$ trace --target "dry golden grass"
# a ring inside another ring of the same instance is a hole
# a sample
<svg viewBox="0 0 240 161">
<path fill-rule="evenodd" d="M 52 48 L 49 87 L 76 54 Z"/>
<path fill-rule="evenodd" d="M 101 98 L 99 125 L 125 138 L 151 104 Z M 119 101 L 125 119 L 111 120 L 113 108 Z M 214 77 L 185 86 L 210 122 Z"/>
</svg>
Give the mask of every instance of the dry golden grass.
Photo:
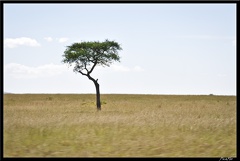
<svg viewBox="0 0 240 161">
<path fill-rule="evenodd" d="M 6 157 L 110 157 L 236 157 L 236 96 L 192 96 L 158 95 L 101 95 L 102 105 L 102 111 L 97 111 L 95 105 L 95 95 L 33 94 L 26 95 L 14 94 L 4 94 L 4 145 L 3 156 Z"/>
</svg>

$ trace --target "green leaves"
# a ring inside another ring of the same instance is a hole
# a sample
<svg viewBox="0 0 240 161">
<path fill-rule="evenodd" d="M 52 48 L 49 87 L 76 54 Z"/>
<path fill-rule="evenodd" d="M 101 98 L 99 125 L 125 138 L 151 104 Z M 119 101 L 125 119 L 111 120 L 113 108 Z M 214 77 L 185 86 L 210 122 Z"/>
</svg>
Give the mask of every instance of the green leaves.
<svg viewBox="0 0 240 161">
<path fill-rule="evenodd" d="M 93 42 L 88 42 L 74 43 L 70 46 L 67 46 L 67 48 L 64 52 L 63 58 L 64 57 L 63 61 L 64 63 L 68 63 L 70 65 L 75 64 L 74 71 L 78 72 L 84 70 L 86 70 L 89 75 L 93 70 L 96 65 L 106 66 L 110 66 L 114 61 L 120 61 L 120 58 L 117 51 L 122 50 L 122 49 L 118 43 L 114 41 L 105 40 L 104 42 L 95 41 Z"/>
</svg>

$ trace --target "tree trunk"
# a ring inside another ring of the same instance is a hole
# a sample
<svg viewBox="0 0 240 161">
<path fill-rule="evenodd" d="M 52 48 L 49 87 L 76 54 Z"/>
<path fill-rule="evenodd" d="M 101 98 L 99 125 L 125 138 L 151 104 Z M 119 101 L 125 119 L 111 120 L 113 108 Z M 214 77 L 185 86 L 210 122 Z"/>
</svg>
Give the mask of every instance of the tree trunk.
<svg viewBox="0 0 240 161">
<path fill-rule="evenodd" d="M 100 94 L 99 83 L 98 85 L 97 81 L 94 82 L 96 89 L 96 98 L 97 110 L 100 111 L 101 109 L 101 103 L 100 98 Z"/>
<path fill-rule="evenodd" d="M 100 95 L 100 91 L 98 81 L 97 83 L 98 79 L 96 79 L 96 80 L 92 78 L 89 74 L 86 74 L 87 77 L 91 80 L 92 80 L 96 88 L 96 100 L 97 110 L 100 111 L 101 109 Z"/>
</svg>

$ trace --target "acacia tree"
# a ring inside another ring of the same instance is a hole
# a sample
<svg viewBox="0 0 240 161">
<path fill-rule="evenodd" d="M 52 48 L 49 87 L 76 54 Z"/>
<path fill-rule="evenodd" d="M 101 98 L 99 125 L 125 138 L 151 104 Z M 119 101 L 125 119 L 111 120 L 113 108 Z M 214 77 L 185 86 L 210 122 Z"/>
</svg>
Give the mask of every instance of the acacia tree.
<svg viewBox="0 0 240 161">
<path fill-rule="evenodd" d="M 98 65 L 105 67 L 105 66 L 109 66 L 115 61 L 119 61 L 120 63 L 120 58 L 118 54 L 118 50 L 122 50 L 122 49 L 118 43 L 114 41 L 105 40 L 104 42 L 95 41 L 93 42 L 88 42 L 74 43 L 70 46 L 67 46 L 67 48 L 64 52 L 63 58 L 64 56 L 63 62 L 68 64 L 71 65 L 69 66 L 74 65 L 74 67 L 73 71 L 81 74 L 88 77 L 94 84 L 96 88 L 96 100 L 97 110 L 101 110 L 100 91 L 98 80 L 99 79 L 94 79 L 90 74 L 93 72 L 94 68 Z"/>
</svg>

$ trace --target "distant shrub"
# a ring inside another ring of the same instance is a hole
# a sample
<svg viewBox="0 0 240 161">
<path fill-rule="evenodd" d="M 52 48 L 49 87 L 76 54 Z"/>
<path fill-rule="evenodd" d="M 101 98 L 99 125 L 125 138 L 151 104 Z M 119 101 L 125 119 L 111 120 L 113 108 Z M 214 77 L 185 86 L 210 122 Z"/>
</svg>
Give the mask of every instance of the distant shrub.
<svg viewBox="0 0 240 161">
<path fill-rule="evenodd" d="M 46 100 L 50 100 L 50 101 L 54 98 L 50 97 L 47 97 Z"/>
<path fill-rule="evenodd" d="M 104 101 L 101 101 L 101 103 L 102 105 L 107 104 L 106 101 L 102 100 Z"/>
</svg>

